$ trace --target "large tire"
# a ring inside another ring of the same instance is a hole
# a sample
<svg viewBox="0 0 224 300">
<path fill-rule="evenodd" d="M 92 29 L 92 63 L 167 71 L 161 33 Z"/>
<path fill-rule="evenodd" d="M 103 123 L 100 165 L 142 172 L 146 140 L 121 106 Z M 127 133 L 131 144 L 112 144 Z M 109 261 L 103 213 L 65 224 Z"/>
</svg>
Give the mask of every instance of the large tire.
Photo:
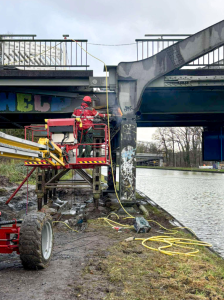
<svg viewBox="0 0 224 300">
<path fill-rule="evenodd" d="M 25 269 L 42 269 L 47 267 L 51 258 L 53 247 L 53 235 L 52 220 L 50 216 L 45 214 L 41 212 L 29 214 L 24 218 L 20 231 L 19 246 L 20 257 L 23 265 Z"/>
</svg>

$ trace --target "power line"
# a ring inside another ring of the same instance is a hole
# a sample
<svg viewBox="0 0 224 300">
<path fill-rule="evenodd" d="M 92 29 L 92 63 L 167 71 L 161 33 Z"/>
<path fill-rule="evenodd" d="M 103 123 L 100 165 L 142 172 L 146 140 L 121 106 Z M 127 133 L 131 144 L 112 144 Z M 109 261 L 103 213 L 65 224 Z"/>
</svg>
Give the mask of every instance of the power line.
<svg viewBox="0 0 224 300">
<path fill-rule="evenodd" d="M 102 46 L 114 46 L 112 47 L 121 46 L 136 45 L 137 43 L 122 44 L 100 44 L 92 43 L 88 43 L 89 45 Z"/>
</svg>

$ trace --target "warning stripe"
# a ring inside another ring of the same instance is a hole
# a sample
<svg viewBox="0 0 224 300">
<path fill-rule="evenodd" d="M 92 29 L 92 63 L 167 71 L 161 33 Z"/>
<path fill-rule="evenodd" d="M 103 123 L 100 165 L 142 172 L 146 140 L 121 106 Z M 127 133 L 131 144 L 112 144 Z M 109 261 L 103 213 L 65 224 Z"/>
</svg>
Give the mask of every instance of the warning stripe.
<svg viewBox="0 0 224 300">
<path fill-rule="evenodd" d="M 105 161 L 80 161 L 77 163 L 105 163 Z"/>
<path fill-rule="evenodd" d="M 46 162 L 25 162 L 25 165 L 45 165 L 48 163 Z"/>
</svg>

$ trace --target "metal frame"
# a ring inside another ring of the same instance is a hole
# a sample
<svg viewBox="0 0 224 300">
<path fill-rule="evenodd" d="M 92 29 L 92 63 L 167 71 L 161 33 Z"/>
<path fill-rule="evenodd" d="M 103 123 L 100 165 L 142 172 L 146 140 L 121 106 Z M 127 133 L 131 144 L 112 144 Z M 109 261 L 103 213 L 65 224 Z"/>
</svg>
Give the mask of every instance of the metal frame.
<svg viewBox="0 0 224 300">
<path fill-rule="evenodd" d="M 20 39 L 16 38 L 12 39 L 4 39 L 4 38 L 0 40 L 0 47 L 2 48 L 1 55 L 1 67 L 5 69 L 6 68 L 21 68 L 25 70 L 26 68 L 33 69 L 44 69 L 58 69 L 85 68 L 89 67 L 87 61 L 87 57 L 86 53 L 82 48 L 84 48 L 87 52 L 87 42 L 89 41 L 84 39 L 74 40 L 82 45 L 79 51 L 77 44 L 73 48 L 74 41 L 70 39 L 34 39 L 34 35 L 27 35 L 28 37 L 32 37 L 32 39 Z"/>
<path fill-rule="evenodd" d="M 9 254 L 15 251 L 19 254 L 19 242 L 20 228 L 21 227 L 17 226 L 17 220 L 15 219 L 11 221 L 0 222 L 0 254 Z M 2 227 L 1 228 L 2 224 L 12 224 L 12 226 L 10 227 Z M 12 238 L 11 235 L 17 235 L 17 237 Z"/>
</svg>

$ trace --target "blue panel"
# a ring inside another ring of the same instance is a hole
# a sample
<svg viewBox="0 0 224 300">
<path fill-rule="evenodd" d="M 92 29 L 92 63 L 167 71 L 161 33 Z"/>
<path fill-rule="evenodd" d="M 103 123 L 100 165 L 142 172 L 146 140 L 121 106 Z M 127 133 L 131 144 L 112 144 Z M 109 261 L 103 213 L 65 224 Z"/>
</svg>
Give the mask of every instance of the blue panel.
<svg viewBox="0 0 224 300">
<path fill-rule="evenodd" d="M 222 130 L 222 128 L 220 128 L 220 129 L 208 131 L 203 132 L 203 160 L 206 161 L 223 161 L 224 159 L 224 136 Z"/>
</svg>

